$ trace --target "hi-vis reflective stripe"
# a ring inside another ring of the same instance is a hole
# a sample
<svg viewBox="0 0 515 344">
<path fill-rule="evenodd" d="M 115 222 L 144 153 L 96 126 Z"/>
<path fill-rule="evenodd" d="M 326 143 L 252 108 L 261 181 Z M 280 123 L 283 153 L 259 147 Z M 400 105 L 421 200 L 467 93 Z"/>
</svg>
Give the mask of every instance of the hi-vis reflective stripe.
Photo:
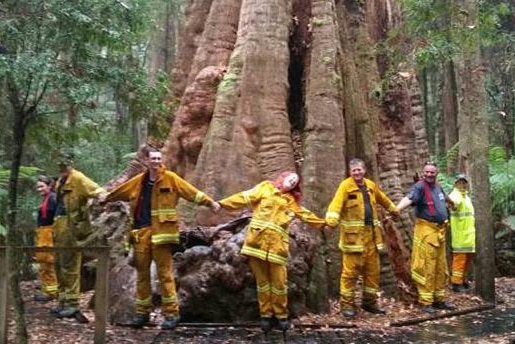
<svg viewBox="0 0 515 344">
<path fill-rule="evenodd" d="M 285 257 L 269 252 L 259 249 L 254 248 L 249 246 L 243 246 L 242 250 L 239 252 L 242 254 L 251 256 L 267 261 L 281 265 L 286 265 L 287 263 L 287 257 Z"/>
<path fill-rule="evenodd" d="M 267 252 L 251 247 L 247 246 L 243 246 L 242 251 L 241 249 L 241 254 L 243 254 L 251 256 L 262 259 L 262 260 L 266 260 Z"/>
<path fill-rule="evenodd" d="M 364 250 L 364 246 L 362 245 L 349 245 L 341 243 L 339 245 L 340 250 L 341 250 L 344 252 L 363 252 Z"/>
<path fill-rule="evenodd" d="M 326 213 L 326 219 L 334 219 L 339 220 L 340 218 L 340 213 L 331 211 L 330 211 Z"/>
<path fill-rule="evenodd" d="M 271 293 L 276 294 L 274 295 L 280 296 L 287 295 L 287 288 L 281 289 L 276 288 L 272 286 L 271 289 Z"/>
<path fill-rule="evenodd" d="M 412 277 L 417 283 L 424 285 L 426 284 L 426 278 L 419 274 L 413 270 L 411 271 Z"/>
<path fill-rule="evenodd" d="M 48 292 L 46 293 L 50 293 L 58 291 L 58 286 L 56 285 L 48 285 L 46 286 L 42 286 L 43 291 Z"/>
<path fill-rule="evenodd" d="M 177 298 L 175 296 L 165 297 L 162 296 L 161 299 L 163 304 L 177 303 L 175 302 L 177 302 Z"/>
<path fill-rule="evenodd" d="M 275 263 L 281 265 L 286 265 L 287 263 L 287 257 L 285 257 L 269 252 L 268 252 L 267 256 L 267 260 L 273 263 Z"/>
<path fill-rule="evenodd" d="M 150 297 L 146 299 L 136 299 L 136 304 L 142 306 L 151 306 L 152 304 L 152 298 Z"/>
<path fill-rule="evenodd" d="M 380 244 L 376 244 L 376 247 L 378 251 L 383 251 L 384 249 L 384 244 L 382 243 L 378 243 Z"/>
<path fill-rule="evenodd" d="M 178 243 L 179 241 L 179 235 L 180 234 L 177 233 L 173 234 L 153 234 L 151 238 L 151 240 L 153 244 L 172 243 Z"/>
<path fill-rule="evenodd" d="M 420 300 L 427 302 L 433 303 L 433 293 L 429 292 L 419 292 L 419 296 Z"/>
<path fill-rule="evenodd" d="M 260 293 L 266 293 L 270 291 L 271 287 L 269 283 L 267 283 L 261 286 L 257 285 L 257 292 Z"/>
<path fill-rule="evenodd" d="M 364 220 L 342 220 L 341 222 L 340 220 L 340 224 L 346 227 L 365 227 Z M 381 223 L 378 219 L 374 219 L 373 222 L 374 226 L 381 226 Z"/>
<path fill-rule="evenodd" d="M 363 227 L 364 225 L 364 220 L 355 221 L 351 221 L 343 220 L 340 222 L 342 226 L 349 227 Z"/>
<path fill-rule="evenodd" d="M 268 222 L 257 219 L 252 219 L 249 226 L 252 227 L 263 228 L 267 228 L 272 229 L 277 232 L 281 234 L 282 236 L 287 238 L 288 236 L 288 232 L 283 228 L 279 226 L 272 222 Z"/>
<path fill-rule="evenodd" d="M 452 270 L 452 276 L 455 277 L 463 277 L 464 275 L 464 273 L 459 271 L 454 270 L 453 272 Z"/>
<path fill-rule="evenodd" d="M 163 209 L 155 209 L 151 210 L 151 214 L 152 216 L 165 215 L 176 215 L 176 209 L 174 208 L 165 208 Z"/>
<path fill-rule="evenodd" d="M 451 211 L 451 215 L 454 217 L 460 218 L 473 217 L 474 215 L 473 213 L 468 211 L 466 212 L 457 212 Z"/>
<path fill-rule="evenodd" d="M 366 293 L 370 294 L 374 294 L 378 292 L 378 289 L 369 287 L 366 287 L 362 290 Z"/>
<path fill-rule="evenodd" d="M 445 295 L 445 290 L 443 289 L 437 289 L 439 290 L 435 290 L 434 294 L 435 296 L 439 296 L 440 297 Z"/>
<path fill-rule="evenodd" d="M 352 289 L 341 288 L 340 293 L 341 296 L 349 298 L 350 297 L 354 297 L 354 290 Z"/>
<path fill-rule="evenodd" d="M 195 197 L 194 202 L 194 203 L 199 204 L 205 196 L 205 193 L 204 193 L 200 191 L 198 191 Z"/>
<path fill-rule="evenodd" d="M 471 253 L 475 252 L 475 247 L 454 247 L 453 246 L 452 251 L 455 252 Z"/>
</svg>

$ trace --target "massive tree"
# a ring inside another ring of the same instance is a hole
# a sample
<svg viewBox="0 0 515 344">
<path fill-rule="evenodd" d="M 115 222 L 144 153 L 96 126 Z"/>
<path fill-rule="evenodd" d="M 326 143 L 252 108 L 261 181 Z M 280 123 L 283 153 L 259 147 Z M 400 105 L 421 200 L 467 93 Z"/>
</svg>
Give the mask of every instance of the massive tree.
<svg viewBox="0 0 515 344">
<path fill-rule="evenodd" d="M 173 74 L 174 95 L 182 100 L 164 149 L 168 167 L 177 171 L 217 199 L 251 187 L 263 179 L 271 179 L 283 170 L 296 170 L 302 174 L 306 206 L 322 216 L 338 184 L 346 175 L 346 161 L 357 156 L 367 162 L 369 176 L 377 180 L 394 200 L 400 199 L 413 181 L 413 177 L 428 155 L 420 93 L 415 73 L 408 64 L 396 65 L 386 50 L 378 49 L 387 39 L 388 32 L 400 23 L 400 12 L 396 1 L 373 0 L 364 2 L 345 0 L 192 0 L 189 4 L 186 21 Z M 311 262 L 306 303 L 315 310 L 326 309 L 328 296 L 337 294 L 340 257 L 336 248 L 336 234 L 329 238 L 314 233 L 311 239 L 318 244 L 318 253 Z M 404 257 L 404 264 L 394 271 L 399 279 L 406 275 L 406 247 L 411 242 L 411 218 L 405 214 L 400 227 L 388 233 L 390 248 Z M 198 223 L 209 225 L 219 220 L 202 211 L 194 212 L 184 206 L 183 211 Z M 389 287 L 395 285 L 395 279 L 387 263 L 384 276 Z M 406 49 L 401 37 L 394 49 Z"/>
</svg>

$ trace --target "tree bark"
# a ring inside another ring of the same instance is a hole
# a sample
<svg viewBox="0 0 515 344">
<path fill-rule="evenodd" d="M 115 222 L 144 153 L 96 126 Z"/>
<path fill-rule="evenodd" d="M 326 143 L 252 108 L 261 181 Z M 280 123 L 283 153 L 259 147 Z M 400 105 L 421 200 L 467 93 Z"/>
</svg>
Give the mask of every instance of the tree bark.
<svg viewBox="0 0 515 344">
<path fill-rule="evenodd" d="M 25 310 L 20 287 L 20 278 L 19 263 L 22 259 L 22 255 L 20 251 L 13 249 L 14 246 L 20 245 L 21 241 L 21 234 L 17 229 L 17 213 L 18 209 L 17 202 L 18 180 L 28 120 L 32 113 L 25 111 L 19 101 L 20 97 L 13 80 L 8 77 L 8 92 L 14 118 L 12 130 L 13 136 L 13 147 L 8 189 L 7 222 L 7 235 L 6 242 L 8 249 L 7 254 L 10 254 L 9 263 L 9 275 L 11 296 L 13 300 L 16 328 L 16 344 L 24 344 L 28 343 L 28 336 L 25 319 Z"/>
<path fill-rule="evenodd" d="M 311 11 L 313 20 L 309 54 L 306 61 L 305 108 L 305 124 L 304 128 L 302 174 L 304 179 L 303 186 L 305 197 L 305 206 L 319 214 L 325 214 L 325 205 L 329 203 L 339 183 L 346 176 L 346 160 L 345 147 L 341 143 L 345 141 L 344 107 L 342 93 L 343 87 L 341 63 L 342 53 L 342 48 L 339 43 L 337 19 L 334 11 L 335 5 L 334 1 L 313 0 Z M 341 269 L 340 253 L 337 244 L 338 231 L 326 239 L 321 237 L 310 277 L 310 289 L 317 292 L 310 293 L 309 304 L 313 309 L 321 311 L 326 309 L 329 295 L 336 295 L 338 291 L 338 276 Z"/>
<path fill-rule="evenodd" d="M 444 61 L 443 76 L 442 107 L 443 124 L 444 132 L 445 149 L 447 157 L 447 174 L 452 175 L 456 174 L 456 170 L 457 156 L 453 156 L 453 148 L 458 142 L 458 103 L 457 99 L 458 93 L 454 65 L 453 61 Z"/>
<path fill-rule="evenodd" d="M 495 279 L 493 267 L 495 263 L 493 227 L 491 222 L 490 203 L 489 162 L 488 116 L 486 106 L 486 93 L 484 81 L 485 70 L 481 56 L 478 21 L 479 0 L 466 0 L 463 4 L 468 15 L 463 24 L 470 30 L 469 39 L 465 44 L 463 54 L 463 71 L 462 75 L 463 99 L 461 123 L 465 123 L 471 130 L 467 134 L 470 138 L 470 172 L 472 188 L 472 198 L 474 203 L 477 234 L 476 239 L 477 256 L 475 260 L 476 286 L 476 292 L 485 300 L 491 302 L 495 301 Z"/>
<path fill-rule="evenodd" d="M 273 179 L 280 171 L 297 169 L 303 176 L 304 205 L 322 216 L 338 185 L 345 176 L 348 157 L 358 157 L 366 160 L 369 177 L 380 183 L 394 201 L 398 201 L 411 186 L 415 174 L 429 156 L 421 94 L 414 72 L 408 65 L 401 70 L 385 55 L 381 55 L 373 48 L 387 38 L 387 31 L 401 22 L 400 10 L 394 1 L 308 0 L 281 1 L 277 0 L 242 0 L 238 11 L 235 0 L 214 0 L 200 13 L 190 12 L 187 22 L 196 20 L 197 34 L 187 25 L 181 39 L 187 40 L 196 39 L 199 43 L 181 41 L 190 50 L 180 53 L 174 71 L 181 69 L 182 83 L 174 94 L 181 96 L 181 104 L 164 150 L 167 164 L 205 192 L 217 199 L 248 188 L 265 179 Z M 338 232 L 327 239 L 316 233 L 309 233 L 310 242 L 318 244 L 309 262 L 309 272 L 295 282 L 310 285 L 305 290 L 305 303 L 314 311 L 326 310 L 329 296 L 337 296 L 338 280 L 341 269 L 341 252 L 336 248 Z M 388 290 L 394 290 L 398 282 L 407 280 L 408 248 L 411 244 L 412 219 L 405 214 L 400 225 L 389 223 L 387 241 L 391 257 L 402 257 L 390 263 L 384 255 L 383 281 Z M 220 214 L 216 217 L 181 204 L 179 211 L 186 223 L 193 219 L 199 224 L 213 224 L 232 218 L 233 214 Z M 224 58 L 228 63 L 223 79 L 218 83 L 215 71 L 222 72 Z M 238 18 L 221 18 L 214 13 L 230 13 Z M 182 68 L 186 54 L 192 67 Z M 234 4 L 223 12 L 221 3 Z M 228 44 L 229 37 L 234 37 L 234 49 Z M 210 54 L 206 54 L 206 49 L 219 47 Z M 207 24 L 201 25 L 197 22 L 202 17 Z"/>
<path fill-rule="evenodd" d="M 190 70 L 192 60 L 197 50 L 199 37 L 204 31 L 204 26 L 213 0 L 190 0 L 185 14 L 186 16 L 186 21 L 182 30 L 178 51 L 176 57 L 175 66 L 172 71 L 171 78 L 174 86 L 172 96 L 176 99 L 180 99 L 187 85 L 187 80 Z"/>
</svg>

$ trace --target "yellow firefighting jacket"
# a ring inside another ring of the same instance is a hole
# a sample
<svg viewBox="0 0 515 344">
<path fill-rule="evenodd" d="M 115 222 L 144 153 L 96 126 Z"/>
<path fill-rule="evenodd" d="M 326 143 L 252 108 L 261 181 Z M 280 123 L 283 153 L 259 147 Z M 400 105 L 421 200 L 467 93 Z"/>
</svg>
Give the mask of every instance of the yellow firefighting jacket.
<svg viewBox="0 0 515 344">
<path fill-rule="evenodd" d="M 282 265 L 286 265 L 289 251 L 289 236 L 288 227 L 295 216 L 301 220 L 317 228 L 321 228 L 326 222 L 307 209 L 300 206 L 291 194 L 280 192 L 270 181 L 265 181 L 255 186 L 253 189 L 238 193 L 219 202 L 225 209 L 237 209 L 245 207 L 252 208 L 253 214 L 241 253 L 274 263 Z"/>
<path fill-rule="evenodd" d="M 364 224 L 365 210 L 363 196 L 361 191 L 351 176 L 341 182 L 338 189 L 329 206 L 326 215 L 326 221 L 328 225 L 334 227 L 340 223 L 340 235 L 339 248 L 344 252 L 364 252 L 363 239 L 364 231 L 367 230 Z M 391 212 L 395 212 L 395 205 L 373 181 L 365 178 L 364 181 L 367 188 L 372 210 L 373 224 L 373 232 L 375 244 L 378 250 L 384 250 L 384 245 L 380 222 L 377 216 L 377 212 L 376 208 L 378 203 Z"/>
<path fill-rule="evenodd" d="M 455 188 L 449 196 L 456 206 L 456 210 L 451 210 L 450 222 L 451 224 L 451 238 L 452 236 L 451 244 L 453 252 L 464 252 L 471 253 L 475 252 L 475 227 L 474 208 L 467 191 L 461 191 Z"/>
<path fill-rule="evenodd" d="M 67 228 L 75 232 L 73 234 L 78 238 L 83 238 L 89 234 L 91 230 L 88 217 L 87 204 L 88 199 L 95 197 L 103 190 L 100 186 L 80 172 L 72 168 L 68 177 L 62 186 L 59 181 L 56 184 L 56 190 L 60 190 L 62 194 L 64 204 L 67 218 L 69 222 Z"/>
<path fill-rule="evenodd" d="M 156 245 L 162 244 L 179 243 L 178 217 L 176 211 L 176 206 L 180 197 L 200 205 L 209 205 L 213 200 L 205 194 L 174 173 L 161 166 L 158 173 L 158 176 L 152 189 L 151 201 L 152 231 L 152 243 Z M 141 191 L 145 173 L 141 173 L 131 179 L 110 192 L 106 198 L 106 202 L 119 200 L 130 202 L 131 212 L 134 213 L 139 197 Z"/>
</svg>

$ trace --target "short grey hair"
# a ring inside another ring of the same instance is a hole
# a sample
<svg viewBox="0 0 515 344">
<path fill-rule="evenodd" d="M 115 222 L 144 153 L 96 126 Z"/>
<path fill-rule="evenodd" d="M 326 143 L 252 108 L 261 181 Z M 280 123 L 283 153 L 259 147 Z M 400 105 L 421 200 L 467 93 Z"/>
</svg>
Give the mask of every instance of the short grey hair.
<svg viewBox="0 0 515 344">
<path fill-rule="evenodd" d="M 360 165 L 364 168 L 366 168 L 365 162 L 361 159 L 357 158 L 353 158 L 355 159 L 351 159 L 349 163 L 349 167 L 351 168 L 355 166 Z"/>
</svg>

